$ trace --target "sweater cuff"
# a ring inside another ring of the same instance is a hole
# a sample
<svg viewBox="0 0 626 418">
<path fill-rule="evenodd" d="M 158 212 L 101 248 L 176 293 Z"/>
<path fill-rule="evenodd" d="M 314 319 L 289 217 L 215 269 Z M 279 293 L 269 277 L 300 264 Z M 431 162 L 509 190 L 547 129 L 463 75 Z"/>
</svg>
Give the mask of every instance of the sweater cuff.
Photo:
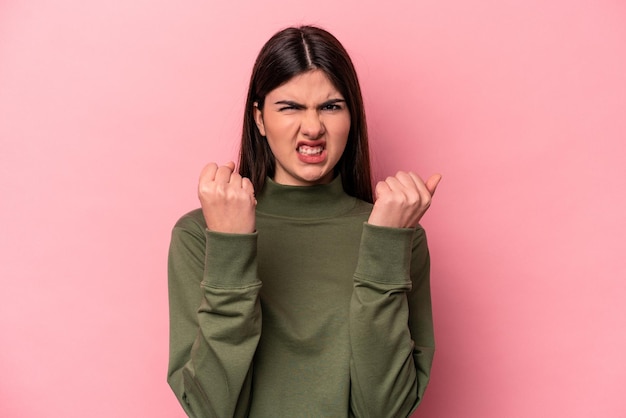
<svg viewBox="0 0 626 418">
<path fill-rule="evenodd" d="M 243 234 L 234 234 L 211 231 L 205 229 L 206 244 L 205 267 L 203 277 L 203 285 L 212 287 L 235 288 L 247 287 L 260 284 L 257 274 L 257 233 Z"/>
<path fill-rule="evenodd" d="M 406 285 L 411 283 L 410 270 L 412 247 L 412 240 L 415 230 L 411 228 L 394 228 L 377 226 L 365 223 L 363 229 L 355 277 L 366 280 L 386 284 Z"/>
</svg>

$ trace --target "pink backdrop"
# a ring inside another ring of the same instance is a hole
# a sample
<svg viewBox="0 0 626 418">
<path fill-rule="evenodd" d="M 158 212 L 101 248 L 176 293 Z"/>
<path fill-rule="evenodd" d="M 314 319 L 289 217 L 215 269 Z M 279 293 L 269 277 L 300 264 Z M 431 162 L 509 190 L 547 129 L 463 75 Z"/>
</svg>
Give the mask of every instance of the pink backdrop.
<svg viewBox="0 0 626 418">
<path fill-rule="evenodd" d="M 316 23 L 334 32 L 351 52 L 363 83 L 378 177 L 405 168 L 426 175 L 438 170 L 445 175 L 426 223 L 433 259 L 433 292 L 438 347 L 431 386 L 416 417 L 625 417 L 626 265 L 624 254 L 626 194 L 626 6 L 618 0 L 399 1 L 233 2 L 144 0 L 125 1 L 39 0 L 0 2 L 0 282 L 0 417 L 183 417 L 181 410 L 166 384 L 167 340 L 166 254 L 171 226 L 182 213 L 196 207 L 195 182 L 205 161 L 234 159 L 246 86 L 254 57 L 265 40 L 278 29 L 291 24 Z"/>
</svg>

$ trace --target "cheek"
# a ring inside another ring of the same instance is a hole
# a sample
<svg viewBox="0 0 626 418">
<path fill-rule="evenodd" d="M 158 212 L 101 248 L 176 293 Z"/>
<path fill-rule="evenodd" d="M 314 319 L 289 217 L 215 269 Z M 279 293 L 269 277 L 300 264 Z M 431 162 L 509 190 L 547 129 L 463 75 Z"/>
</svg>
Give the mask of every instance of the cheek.
<svg viewBox="0 0 626 418">
<path fill-rule="evenodd" d="M 281 140 L 269 135 L 267 137 L 267 144 L 271 152 L 274 156 L 283 154 L 280 152 L 285 148 L 282 144 L 285 142 L 283 141 L 279 141 Z"/>
<path fill-rule="evenodd" d="M 341 140 L 344 144 L 347 142 L 350 131 L 351 126 L 349 117 L 345 119 L 340 121 L 336 121 L 338 122 L 334 128 L 334 132 L 336 137 L 341 139 Z"/>
<path fill-rule="evenodd" d="M 287 139 L 292 136 L 295 128 L 295 124 L 293 120 L 285 118 L 265 120 L 265 126 L 266 132 L 268 137 L 272 136 L 271 137 L 277 140 L 283 140 Z"/>
</svg>

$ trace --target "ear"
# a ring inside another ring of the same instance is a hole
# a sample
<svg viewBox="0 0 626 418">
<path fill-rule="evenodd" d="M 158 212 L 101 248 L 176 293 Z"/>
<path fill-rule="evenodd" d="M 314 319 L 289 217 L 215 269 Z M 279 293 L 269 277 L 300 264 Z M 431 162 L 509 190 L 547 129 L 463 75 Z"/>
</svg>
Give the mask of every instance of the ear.
<svg viewBox="0 0 626 418">
<path fill-rule="evenodd" d="M 259 109 L 257 101 L 254 104 L 254 110 L 253 108 L 255 122 L 262 136 L 266 136 L 265 129 L 263 121 L 263 118 L 262 111 Z"/>
</svg>

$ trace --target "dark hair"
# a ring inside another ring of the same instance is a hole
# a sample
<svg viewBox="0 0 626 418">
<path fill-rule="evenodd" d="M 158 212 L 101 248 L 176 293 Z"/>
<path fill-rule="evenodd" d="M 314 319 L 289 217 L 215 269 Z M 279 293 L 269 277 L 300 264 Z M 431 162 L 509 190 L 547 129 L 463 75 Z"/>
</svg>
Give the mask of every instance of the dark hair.
<svg viewBox="0 0 626 418">
<path fill-rule="evenodd" d="M 272 36 L 262 48 L 253 67 L 245 108 L 239 164 L 239 171 L 242 176 L 250 178 L 257 194 L 264 188 L 266 176 L 273 177 L 275 169 L 275 160 L 267 142 L 260 133 L 254 119 L 254 108 L 255 102 L 262 111 L 266 94 L 300 74 L 317 69 L 323 71 L 343 96 L 349 109 L 351 121 L 350 130 L 345 150 L 335 168 L 335 174 L 341 174 L 344 190 L 350 195 L 369 202 L 373 202 L 367 128 L 362 96 L 356 72 L 348 54 L 339 41 L 329 32 L 313 26 L 302 26 L 284 29 Z"/>
</svg>

